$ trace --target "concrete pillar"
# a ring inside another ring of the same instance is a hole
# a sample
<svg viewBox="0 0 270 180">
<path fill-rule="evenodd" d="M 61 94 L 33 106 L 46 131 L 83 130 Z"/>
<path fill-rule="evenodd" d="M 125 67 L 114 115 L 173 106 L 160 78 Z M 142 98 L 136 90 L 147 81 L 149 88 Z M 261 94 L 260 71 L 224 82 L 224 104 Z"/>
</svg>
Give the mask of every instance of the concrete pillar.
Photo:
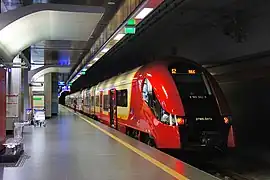
<svg viewBox="0 0 270 180">
<path fill-rule="evenodd" d="M 29 91 L 30 93 L 30 88 L 28 82 L 28 70 L 26 69 L 22 70 L 24 71 L 23 73 L 24 77 L 23 75 L 24 94 L 24 119 L 26 119 L 27 118 L 26 113 L 26 109 L 31 108 L 30 100 Z"/>
<path fill-rule="evenodd" d="M 1 106 L 0 111 L 0 150 L 4 149 L 3 148 L 2 144 L 3 144 L 6 138 L 6 71 L 2 68 L 0 68 L 0 108 Z"/>
<path fill-rule="evenodd" d="M 52 115 L 57 115 L 58 113 L 58 78 L 57 73 L 52 73 L 52 99 L 51 103 L 52 101 L 52 106 L 51 111 L 52 109 Z"/>
<path fill-rule="evenodd" d="M 13 122 L 19 121 L 24 119 L 24 88 L 23 82 L 24 76 L 23 70 L 19 68 L 14 68 L 7 70 L 6 75 L 6 92 L 8 101 L 7 102 L 7 112 L 6 127 L 6 131 L 8 132 L 12 132 L 13 130 Z M 13 62 L 16 63 L 21 63 L 21 60 L 18 56 L 14 58 Z"/>
<path fill-rule="evenodd" d="M 51 108 L 52 104 L 51 101 L 52 103 L 52 74 L 50 73 L 44 75 L 44 89 L 45 105 L 45 117 L 47 118 L 51 118 L 52 114 Z"/>
<path fill-rule="evenodd" d="M 35 108 L 33 106 L 33 94 L 34 96 L 32 89 L 32 87 L 29 87 L 29 105 L 31 109 Z"/>
</svg>

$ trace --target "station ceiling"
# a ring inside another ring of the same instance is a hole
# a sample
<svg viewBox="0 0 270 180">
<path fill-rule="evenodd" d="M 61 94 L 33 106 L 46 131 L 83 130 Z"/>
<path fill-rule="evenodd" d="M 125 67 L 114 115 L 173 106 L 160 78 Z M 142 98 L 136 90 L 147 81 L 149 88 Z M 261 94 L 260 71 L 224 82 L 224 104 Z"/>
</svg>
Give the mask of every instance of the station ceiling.
<svg viewBox="0 0 270 180">
<path fill-rule="evenodd" d="M 94 66 L 88 71 L 86 76 L 83 76 L 74 83 L 73 91 L 85 88 L 107 78 L 146 63 L 158 57 L 172 55 L 193 60 L 203 65 L 213 66 L 218 66 L 227 63 L 233 63 L 233 61 L 239 61 L 244 55 L 246 60 L 248 56 L 265 51 L 269 52 L 270 42 L 269 32 L 270 26 L 268 22 L 270 18 L 270 12 L 268 9 L 270 2 L 266 0 L 251 1 L 237 0 L 204 0 L 206 1 L 192 0 L 187 1 L 179 0 L 168 0 L 148 17 L 142 25 L 138 27 L 135 35 L 125 37 L 120 44 L 111 50 Z"/>
<path fill-rule="evenodd" d="M 0 25 L 0 35 L 1 37 L 0 42 L 2 61 L 12 61 L 15 56 L 21 51 L 35 43 L 45 40 L 70 40 L 81 41 L 90 36 L 92 32 L 103 15 L 104 9 L 100 7 L 65 5 L 39 4 L 19 8 L 15 10 L 2 13 L 0 17 L 1 24 Z M 84 23 L 88 21 L 90 23 Z"/>
<path fill-rule="evenodd" d="M 87 6 L 97 6 L 105 8 L 104 14 L 94 30 L 91 36 L 81 41 L 44 41 L 36 44 L 32 46 L 34 52 L 37 60 L 33 63 L 39 64 L 38 59 L 41 59 L 37 57 L 43 58 L 42 55 L 46 53 L 49 58 L 43 63 L 50 65 L 54 65 L 61 64 L 62 58 L 68 58 L 68 65 L 74 68 L 85 55 L 99 36 L 110 20 L 118 9 L 123 0 L 65 0 L 52 0 L 47 3 L 62 4 L 80 5 Z"/>
<path fill-rule="evenodd" d="M 47 65 L 51 66 L 58 65 L 63 65 L 71 67 L 75 67 L 89 50 L 94 42 L 99 36 L 103 30 L 107 25 L 123 1 L 124 0 L 1 0 L 1 7 L 2 11 L 10 11 L 21 7 L 26 6 L 37 3 L 63 4 L 68 5 L 74 5 L 98 7 L 104 7 L 105 11 L 102 17 L 98 23 L 93 31 L 91 36 L 84 38 L 80 40 L 49 40 L 41 41 L 32 45 L 31 48 L 32 65 Z M 59 74 L 60 81 L 65 81 L 69 77 L 65 74 Z M 89 18 L 88 20 L 85 20 L 85 24 L 91 23 Z M 80 32 L 79 29 L 78 27 L 78 32 Z M 44 62 L 44 58 L 46 59 Z"/>
</svg>

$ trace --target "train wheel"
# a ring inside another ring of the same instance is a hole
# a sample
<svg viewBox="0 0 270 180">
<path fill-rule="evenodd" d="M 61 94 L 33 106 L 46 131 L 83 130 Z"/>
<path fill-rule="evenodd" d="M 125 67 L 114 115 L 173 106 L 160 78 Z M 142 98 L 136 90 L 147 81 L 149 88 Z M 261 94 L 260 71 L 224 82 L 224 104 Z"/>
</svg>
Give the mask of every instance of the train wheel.
<svg viewBox="0 0 270 180">
<path fill-rule="evenodd" d="M 126 135 L 129 136 L 130 136 L 130 132 L 129 127 L 126 127 Z"/>
<path fill-rule="evenodd" d="M 156 145 L 154 139 L 148 136 L 146 143 L 148 145 L 152 147 L 155 147 L 156 149 Z"/>
</svg>

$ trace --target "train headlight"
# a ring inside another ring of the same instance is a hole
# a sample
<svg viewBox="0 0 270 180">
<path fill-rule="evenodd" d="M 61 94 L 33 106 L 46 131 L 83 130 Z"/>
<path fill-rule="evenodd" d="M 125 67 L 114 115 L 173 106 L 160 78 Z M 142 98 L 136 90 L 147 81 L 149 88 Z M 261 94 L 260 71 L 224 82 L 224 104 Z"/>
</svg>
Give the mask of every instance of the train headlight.
<svg viewBox="0 0 270 180">
<path fill-rule="evenodd" d="M 184 125 L 185 123 L 185 122 L 184 118 L 178 117 L 177 119 L 177 123 L 180 125 Z"/>
<path fill-rule="evenodd" d="M 176 125 L 184 125 L 185 123 L 185 119 L 181 117 L 176 117 L 178 116 L 174 115 L 168 113 L 164 113 L 161 118 L 161 122 L 165 124 L 167 124 L 171 126 Z"/>
<path fill-rule="evenodd" d="M 231 124 L 232 122 L 232 117 L 230 116 L 226 116 L 222 119 L 224 119 L 224 123 L 227 124 Z"/>
</svg>

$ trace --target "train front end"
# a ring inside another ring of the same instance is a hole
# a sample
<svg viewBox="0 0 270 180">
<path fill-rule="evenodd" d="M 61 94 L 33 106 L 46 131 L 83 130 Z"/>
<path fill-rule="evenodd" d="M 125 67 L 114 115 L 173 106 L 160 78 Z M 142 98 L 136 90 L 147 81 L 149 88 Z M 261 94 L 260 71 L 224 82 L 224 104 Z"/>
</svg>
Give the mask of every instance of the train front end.
<svg viewBox="0 0 270 180">
<path fill-rule="evenodd" d="M 232 117 L 228 114 L 222 114 L 221 112 L 223 107 L 220 107 L 219 105 L 217 96 L 223 96 L 223 94 L 217 93 L 213 88 L 212 83 L 216 83 L 209 79 L 207 72 L 201 67 L 197 66 L 193 64 L 184 63 L 180 64 L 179 63 L 175 63 L 167 67 L 174 81 L 177 90 L 180 96 L 185 113 L 185 117 L 181 117 L 181 122 L 178 127 L 182 148 L 188 149 L 191 148 L 191 149 L 201 147 L 223 149 L 229 146 L 234 146 L 234 143 L 230 137 L 232 132 Z"/>
<path fill-rule="evenodd" d="M 168 70 L 173 78 L 175 86 L 180 96 L 185 113 L 185 117 L 181 117 L 181 123 L 178 124 L 179 132 L 182 148 L 187 149 L 192 149 L 200 147 L 213 148 L 222 150 L 234 146 L 234 142 L 232 128 L 232 118 L 230 114 L 223 114 L 222 111 L 221 103 L 218 103 L 218 99 L 217 96 L 223 96 L 222 91 L 218 92 L 214 89 L 212 84 L 217 82 L 210 81 L 209 75 L 202 67 L 187 63 L 175 63 L 168 66 Z"/>
<path fill-rule="evenodd" d="M 148 84 L 151 84 L 153 91 L 150 104 L 148 101 L 149 106 L 156 117 L 154 121 L 153 135 L 159 148 L 165 148 L 174 149 L 179 148 L 189 150 L 197 150 L 203 148 L 217 149 L 221 150 L 235 146 L 232 125 L 232 118 L 230 112 L 223 109 L 228 105 L 220 97 L 224 97 L 221 90 L 217 91 L 218 86 L 216 82 L 207 71 L 200 66 L 192 62 L 186 61 L 180 61 L 164 65 L 156 64 L 147 68 L 146 74 L 148 74 Z M 148 89 L 150 85 L 147 85 Z"/>
</svg>

